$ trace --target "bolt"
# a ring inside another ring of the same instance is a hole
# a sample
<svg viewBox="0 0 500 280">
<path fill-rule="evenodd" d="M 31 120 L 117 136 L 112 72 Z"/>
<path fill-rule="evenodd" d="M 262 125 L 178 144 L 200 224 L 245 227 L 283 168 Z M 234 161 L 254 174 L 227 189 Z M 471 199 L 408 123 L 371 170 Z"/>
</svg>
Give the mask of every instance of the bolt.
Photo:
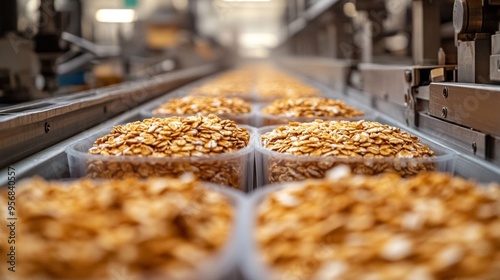
<svg viewBox="0 0 500 280">
<path fill-rule="evenodd" d="M 474 142 L 472 144 L 472 151 L 474 155 L 476 154 L 477 150 L 477 144 L 478 143 Z"/>
<path fill-rule="evenodd" d="M 442 93 L 444 98 L 448 98 L 448 89 L 449 88 L 445 87 L 444 86 L 443 91 Z"/>
<path fill-rule="evenodd" d="M 441 114 L 444 119 L 445 117 L 446 119 L 447 115 L 448 112 L 446 107 L 443 107 L 442 110 L 442 114 Z"/>
<path fill-rule="evenodd" d="M 410 70 L 405 70 L 404 74 L 405 78 L 405 80 L 407 83 L 411 83 L 412 81 L 412 71 Z"/>
<path fill-rule="evenodd" d="M 45 122 L 44 127 L 45 133 L 48 133 L 50 130 L 50 124 L 47 122 Z"/>
</svg>

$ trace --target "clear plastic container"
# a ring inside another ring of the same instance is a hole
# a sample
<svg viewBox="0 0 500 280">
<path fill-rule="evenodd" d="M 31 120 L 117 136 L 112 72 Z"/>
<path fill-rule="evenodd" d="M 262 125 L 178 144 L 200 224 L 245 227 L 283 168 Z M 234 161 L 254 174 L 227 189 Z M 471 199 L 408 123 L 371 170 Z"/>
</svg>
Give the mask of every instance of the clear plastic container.
<svg viewBox="0 0 500 280">
<path fill-rule="evenodd" d="M 225 244 L 222 245 L 220 249 L 207 259 L 198 265 L 193 272 L 193 277 L 185 280 L 209 279 L 210 280 L 231 279 L 231 275 L 237 270 L 238 260 L 242 253 L 242 249 L 240 245 L 242 242 L 242 232 L 246 218 L 245 207 L 247 202 L 244 194 L 237 190 L 231 189 L 221 185 L 203 182 L 201 186 L 218 192 L 225 196 L 233 207 L 233 215 L 232 225 Z M 161 275 L 151 275 L 146 279 L 166 279 Z M 64 184 L 69 184 L 76 179 L 66 179 L 60 181 Z M 29 184 L 29 180 L 23 180 L 21 184 Z M 127 275 L 121 275 L 128 279 Z M 120 271 L 121 274 L 126 271 Z"/>
<path fill-rule="evenodd" d="M 287 154 L 272 151 L 262 146 L 261 136 L 279 126 L 268 126 L 257 130 L 255 147 L 256 165 L 257 187 L 269 184 L 292 181 L 300 181 L 309 178 L 323 178 L 328 170 L 339 165 L 349 165 L 355 174 L 375 175 L 386 172 L 397 172 L 405 176 L 411 176 L 423 171 L 441 171 L 453 174 L 455 165 L 456 153 L 452 150 L 433 142 L 431 142 L 419 136 L 421 143 L 426 145 L 435 152 L 436 156 L 431 158 L 341 158 L 333 156 L 328 157 L 314 156 L 303 156 Z"/>
<path fill-rule="evenodd" d="M 225 245 L 209 259 L 198 267 L 196 275 L 193 279 L 207 279 L 212 280 L 229 279 L 236 269 L 239 261 L 239 258 L 243 252 L 240 244 L 246 241 L 242 239 L 243 235 L 244 224 L 247 220 L 246 219 L 247 213 L 245 212 L 246 208 L 246 197 L 240 192 L 223 186 L 212 184 L 205 184 L 209 188 L 217 191 L 227 196 L 234 209 L 234 213 L 233 226 L 229 235 L 229 237 Z"/>
<path fill-rule="evenodd" d="M 245 240 L 243 247 L 245 259 L 241 264 L 243 275 L 246 280 L 258 280 L 262 279 L 271 280 L 296 279 L 317 279 L 319 270 L 310 278 L 306 278 L 302 275 L 292 275 L 293 271 L 280 271 L 264 261 L 263 252 L 256 236 L 257 223 L 259 214 L 266 210 L 261 207 L 269 207 L 264 205 L 266 199 L 275 193 L 284 189 L 289 190 L 293 193 L 294 189 L 301 189 L 307 185 L 305 182 L 287 182 L 273 185 L 256 190 L 247 201 L 244 208 L 244 214 L 246 219 L 242 227 L 243 236 L 241 240 Z M 490 271 L 486 270 L 479 276 L 468 278 L 464 276 L 455 279 L 498 279 L 497 267 Z M 433 231 L 438 236 L 443 229 L 436 228 L 432 225 L 427 225 L 421 231 Z M 408 259 L 398 260 L 392 264 L 394 266 L 403 263 L 409 264 L 417 260 L 410 258 Z M 413 231 L 411 229 L 402 229 L 399 234 L 395 228 L 391 233 L 395 236 Z M 283 229 L 286 222 L 282 220 L 281 225 L 275 224 L 276 229 L 280 228 Z M 287 215 L 281 212 L 280 214 L 292 218 L 288 221 L 293 221 L 292 215 Z M 425 242 L 425 239 L 412 244 L 417 247 L 420 242 Z M 316 199 L 318 195 L 309 195 L 308 198 Z M 341 277 L 333 279 L 359 279 Z M 314 191 L 312 187 L 307 187 L 307 191 Z M 368 277 L 362 279 L 384 279 L 382 278 L 372 278 Z M 349 266 L 349 260 L 344 260 L 347 266 Z M 474 246 L 474 240 L 468 246 Z M 487 186 L 478 185 L 479 189 Z M 431 279 L 428 277 L 423 277 L 420 279 Z M 360 246 L 352 242 L 353 246 Z M 458 246 L 467 246 L 463 243 Z M 376 248 L 370 248 L 366 250 L 372 250 Z M 323 199 L 329 200 L 328 196 Z M 312 229 L 317 232 L 318 228 Z M 319 214 L 315 212 L 310 215 Z M 351 230 L 343 228 L 349 232 Z M 358 230 L 352 230 L 353 233 Z M 315 257 L 313 252 L 312 258 Z M 275 234 L 280 232 L 272 232 Z M 293 206 L 291 210 L 293 213 Z M 385 274 L 382 273 L 377 276 Z"/>
<path fill-rule="evenodd" d="M 300 183 L 294 182 L 292 183 L 272 185 L 274 186 L 271 188 L 265 188 L 257 190 L 250 198 L 244 206 L 243 211 L 245 219 L 243 223 L 240 225 L 242 229 L 242 236 L 241 240 L 244 240 L 243 247 L 243 254 L 245 257 L 240 261 L 243 274 L 246 280 L 259 280 L 263 279 L 270 280 L 279 280 L 288 279 L 283 275 L 281 275 L 262 260 L 258 244 L 254 234 L 256 226 L 256 220 L 259 207 L 269 194 L 284 188 L 291 188 L 295 185 L 300 187 Z"/>
<path fill-rule="evenodd" d="M 187 172 L 192 173 L 201 180 L 223 185 L 244 191 L 249 191 L 253 189 L 253 181 L 255 128 L 247 126 L 242 126 L 250 132 L 250 138 L 248 146 L 235 152 L 213 155 L 178 157 L 174 158 L 170 157 L 111 156 L 88 154 L 88 151 L 92 146 L 96 139 L 109 133 L 111 127 L 68 146 L 66 150 L 71 177 L 76 178 L 81 177 L 100 178 L 105 179 L 112 178 L 117 179 L 128 177 L 146 178 L 151 177 L 177 177 Z"/>
</svg>

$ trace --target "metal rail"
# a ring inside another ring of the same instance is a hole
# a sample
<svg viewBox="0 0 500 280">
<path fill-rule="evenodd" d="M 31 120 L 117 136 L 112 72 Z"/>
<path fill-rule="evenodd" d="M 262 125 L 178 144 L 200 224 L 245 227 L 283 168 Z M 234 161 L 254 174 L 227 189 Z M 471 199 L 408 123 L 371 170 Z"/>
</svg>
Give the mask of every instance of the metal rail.
<svg viewBox="0 0 500 280">
<path fill-rule="evenodd" d="M 166 96 L 163 94 L 147 102 L 109 119 L 97 125 L 83 131 L 67 139 L 63 140 L 48 148 L 42 150 L 17 162 L 9 165 L 9 167 L 14 168 L 16 173 L 16 180 L 36 176 L 40 176 L 47 179 L 54 179 L 69 178 L 69 168 L 67 158 L 65 151 L 66 147 L 80 140 L 112 126 L 118 124 L 142 119 L 142 111 L 161 101 L 165 101 Z M 177 97 L 185 93 L 185 91 L 200 83 L 206 82 L 204 78 L 200 80 L 186 85 L 173 91 L 168 92 L 168 96 Z M 2 170 L 0 170 L 0 174 L 6 174 L 0 176 L 0 187 L 7 184 L 7 174 L 8 166 Z"/>
<path fill-rule="evenodd" d="M 33 102 L 0 110 L 0 167 L 5 167 L 28 156 L 41 151 L 72 136 L 135 107 L 182 85 L 215 72 L 221 69 L 221 64 L 213 63 L 193 68 L 185 69 L 112 86 L 47 100 Z"/>
</svg>

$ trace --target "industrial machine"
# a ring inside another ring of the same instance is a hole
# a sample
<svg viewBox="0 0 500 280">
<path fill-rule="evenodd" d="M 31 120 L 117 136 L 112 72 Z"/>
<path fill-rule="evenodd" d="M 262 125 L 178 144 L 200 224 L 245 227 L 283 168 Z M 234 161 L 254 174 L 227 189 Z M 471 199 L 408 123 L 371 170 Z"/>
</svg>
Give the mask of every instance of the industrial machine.
<svg viewBox="0 0 500 280">
<path fill-rule="evenodd" d="M 426 1 L 422 0 L 406 1 L 346 1 L 296 1 L 303 10 L 288 12 L 286 19 L 288 26 L 287 38 L 280 47 L 282 52 L 289 54 L 284 64 L 324 83 L 328 83 L 348 96 L 373 107 L 386 114 L 397 123 L 416 129 L 457 150 L 460 154 L 457 173 L 465 177 L 498 180 L 500 161 L 500 118 L 498 109 L 500 105 L 499 66 L 498 45 L 500 16 L 499 11 L 500 3 L 496 1 Z"/>
<path fill-rule="evenodd" d="M 94 35 L 83 38 L 84 29 L 82 20 L 86 17 L 82 7 L 92 8 L 91 4 L 75 0 L 53 1 L 9 0 L 0 2 L 0 132 L 2 136 L 0 140 L 0 167 L 5 167 L 38 152 L 44 153 L 51 146 L 135 107 L 183 84 L 218 71 L 225 64 L 215 44 L 209 44 L 192 30 L 192 19 L 189 15 L 191 8 L 188 4 L 184 12 L 178 12 L 170 6 L 157 10 L 150 19 L 137 20 L 128 14 L 134 9 L 111 9 L 111 14 L 106 14 L 110 9 L 99 9 L 94 18 L 93 14 L 86 26 L 105 27 L 111 30 L 100 37 L 108 40 L 109 33 L 117 35 L 118 39 L 109 41 L 97 42 L 99 33 L 94 30 Z M 51 156 L 42 155 L 43 161 L 36 163 L 46 167 Z M 46 177 L 61 177 L 64 171 L 50 169 L 55 175 Z M 135 32 L 125 38 L 126 23 Z M 24 165 L 28 170 L 34 170 L 29 160 L 30 164 Z M 34 10 L 28 11 L 28 4 L 34 6 Z M 205 47 L 201 51 L 197 48 L 201 43 Z M 25 23 L 31 21 L 33 26 Z"/>
</svg>

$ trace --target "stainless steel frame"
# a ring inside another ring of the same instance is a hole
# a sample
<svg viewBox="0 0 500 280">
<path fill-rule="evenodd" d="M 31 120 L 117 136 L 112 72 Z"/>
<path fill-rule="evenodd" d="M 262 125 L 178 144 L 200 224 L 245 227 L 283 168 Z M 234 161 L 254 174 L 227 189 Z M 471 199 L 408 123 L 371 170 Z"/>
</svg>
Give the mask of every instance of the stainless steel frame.
<svg viewBox="0 0 500 280">
<path fill-rule="evenodd" d="M 216 63 L 192 68 L 145 78 L 137 81 L 127 82 L 122 84 L 43 101 L 32 102 L 21 106 L 8 107 L 0 111 L 0 134 L 4 137 L 0 137 L 0 154 L 6 155 L 0 158 L 0 167 L 4 167 L 62 141 L 67 138 L 124 112 L 186 83 L 215 72 L 221 68 L 221 64 Z"/>
<path fill-rule="evenodd" d="M 455 83 L 432 83 L 430 89 L 430 98 L 429 113 L 433 116 L 454 123 L 486 133 L 499 136 L 500 134 L 500 87 L 494 85 Z"/>
</svg>

